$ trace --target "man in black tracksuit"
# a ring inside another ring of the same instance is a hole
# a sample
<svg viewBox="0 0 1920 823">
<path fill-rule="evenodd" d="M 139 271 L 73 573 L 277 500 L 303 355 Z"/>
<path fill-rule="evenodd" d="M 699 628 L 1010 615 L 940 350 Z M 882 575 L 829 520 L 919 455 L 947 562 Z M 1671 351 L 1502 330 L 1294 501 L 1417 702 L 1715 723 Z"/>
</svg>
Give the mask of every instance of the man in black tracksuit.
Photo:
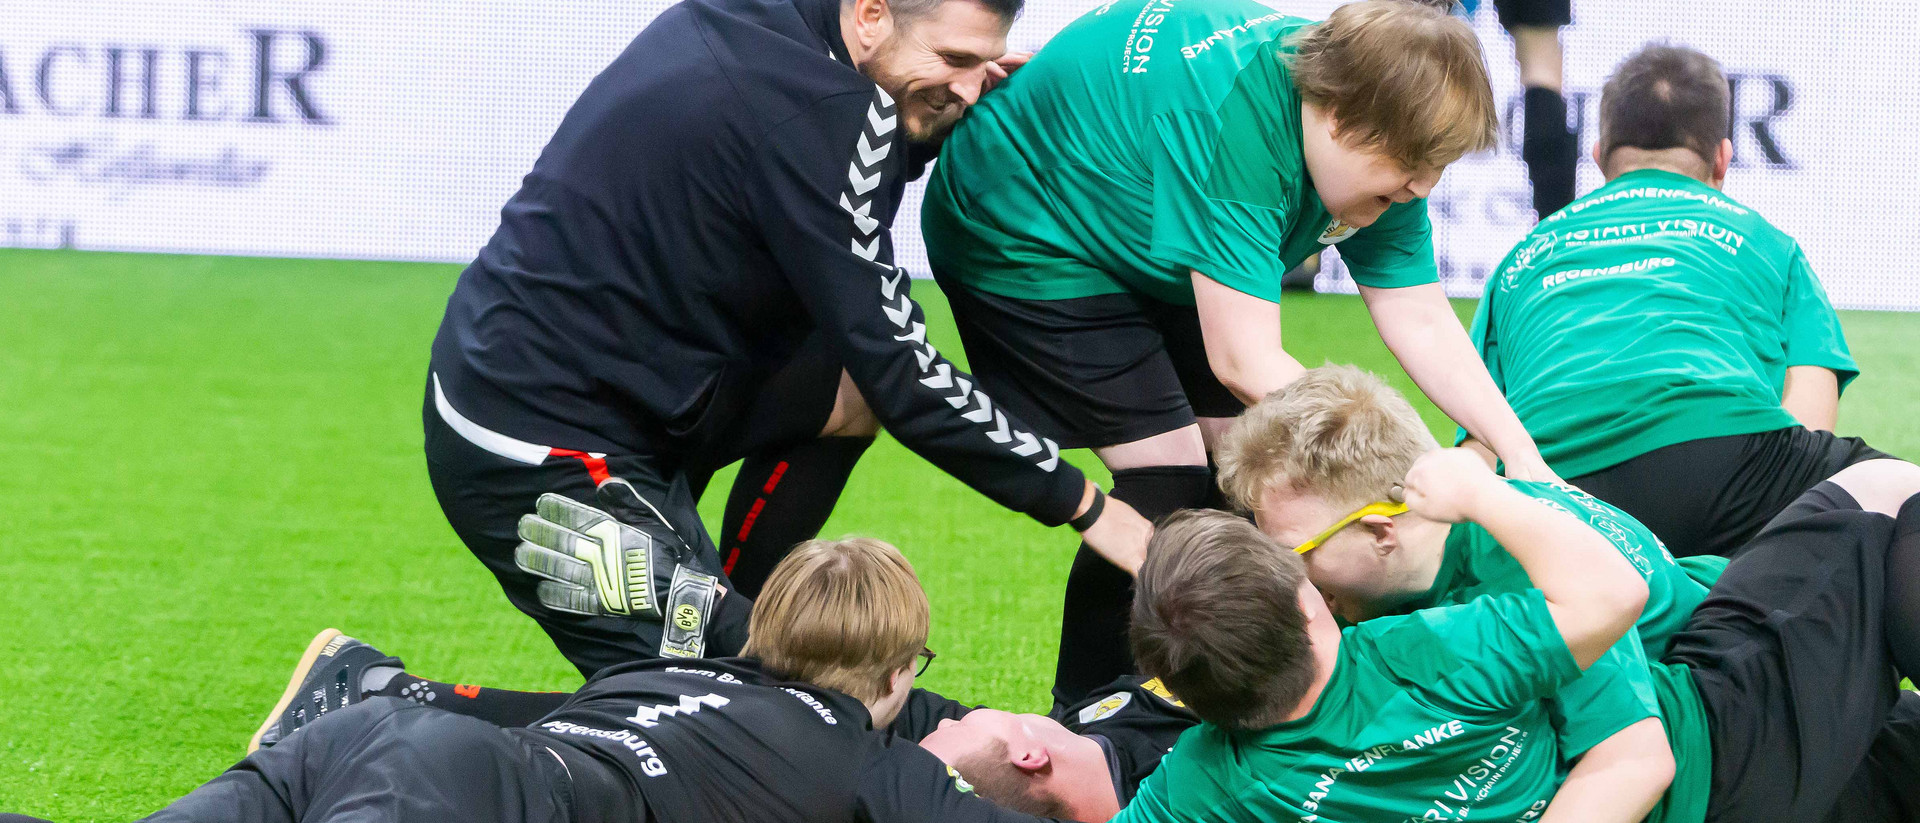
<svg viewBox="0 0 1920 823">
<path fill-rule="evenodd" d="M 905 183 L 920 172 L 935 142 L 994 76 L 1017 0 L 688 0 L 665 11 L 583 92 L 502 214 L 501 227 L 458 281 L 433 346 L 424 415 L 429 472 L 438 499 L 459 537 L 495 573 L 513 604 L 536 619 L 583 675 L 657 651 L 659 623 L 558 610 L 514 560 L 517 521 L 544 491 L 588 502 L 609 478 L 624 479 L 716 574 L 723 561 L 699 521 L 694 502 L 710 471 L 741 457 L 787 449 L 822 435 L 840 397 L 843 371 L 876 418 L 902 443 L 993 499 L 1051 526 L 1070 521 L 1110 557 L 1129 567 L 1143 554 L 1148 524 L 1124 504 L 1106 500 L 1048 441 L 1002 410 L 927 342 L 923 314 L 910 298 L 907 273 L 891 265 L 890 226 Z M 798 485 L 833 495 L 838 487 L 822 480 Z"/>
<path fill-rule="evenodd" d="M 999 808 L 964 791 L 941 760 L 902 737 L 873 730 L 867 707 L 842 693 L 771 674 L 749 657 L 714 660 L 632 662 L 604 670 L 536 726 L 512 729 L 395 698 L 375 698 L 323 717 L 271 748 L 263 750 L 146 820 L 283 822 L 355 819 L 528 823 L 616 823 L 730 821 L 814 823 L 916 823 L 941 820 L 1015 823 L 1034 819 Z"/>
</svg>

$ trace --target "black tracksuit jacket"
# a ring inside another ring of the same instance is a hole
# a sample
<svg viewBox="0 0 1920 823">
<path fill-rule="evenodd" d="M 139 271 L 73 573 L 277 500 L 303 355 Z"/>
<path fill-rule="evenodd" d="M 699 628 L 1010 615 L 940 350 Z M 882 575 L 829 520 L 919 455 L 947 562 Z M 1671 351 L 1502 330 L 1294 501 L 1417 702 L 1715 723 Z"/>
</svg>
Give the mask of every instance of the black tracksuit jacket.
<svg viewBox="0 0 1920 823">
<path fill-rule="evenodd" d="M 850 64 L 840 33 L 838 0 L 687 0 L 661 13 L 582 93 L 501 215 L 500 228 L 459 279 L 433 347 L 432 368 L 452 406 L 476 424 L 524 441 L 580 451 L 659 456 L 683 466 L 718 448 L 767 380 L 814 334 L 824 337 L 885 427 L 903 444 L 994 500 L 1052 526 L 1071 518 L 1084 488 L 1081 472 L 1059 459 L 1058 447 L 1008 415 L 927 342 L 923 313 L 908 297 L 908 275 L 893 266 L 889 230 L 906 183 L 924 165 L 904 139 L 893 100 Z"/>
</svg>

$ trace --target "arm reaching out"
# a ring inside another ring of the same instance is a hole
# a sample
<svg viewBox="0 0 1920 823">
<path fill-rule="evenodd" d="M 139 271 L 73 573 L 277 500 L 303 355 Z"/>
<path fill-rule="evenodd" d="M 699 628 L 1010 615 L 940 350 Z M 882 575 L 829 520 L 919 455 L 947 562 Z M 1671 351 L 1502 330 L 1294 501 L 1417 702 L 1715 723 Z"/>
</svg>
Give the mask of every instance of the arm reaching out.
<svg viewBox="0 0 1920 823">
<path fill-rule="evenodd" d="M 1453 420 L 1499 455 L 1505 463 L 1509 478 L 1542 481 L 1560 480 L 1540 457 L 1537 447 L 1494 382 L 1438 283 L 1389 289 L 1365 287 L 1358 288 L 1383 341 L 1419 387 Z"/>
<path fill-rule="evenodd" d="M 1306 370 L 1282 348 L 1280 311 L 1277 303 L 1243 293 L 1195 271 L 1190 271 L 1208 364 L 1215 375 L 1243 404 L 1251 405 L 1303 375 Z"/>
<path fill-rule="evenodd" d="M 1649 594 L 1646 582 L 1619 551 L 1597 531 L 1569 513 L 1545 505 L 1521 493 L 1494 475 L 1478 457 L 1463 449 L 1441 449 L 1423 455 L 1407 474 L 1404 492 L 1410 510 L 1428 519 L 1455 523 L 1469 520 L 1481 526 L 1522 565 L 1534 586 L 1542 592 L 1560 633 L 1583 671 L 1635 626 Z"/>
<path fill-rule="evenodd" d="M 1075 467 L 1061 459 L 1058 445 L 1002 408 L 928 341 L 924 313 L 911 298 L 907 272 L 891 265 L 891 233 L 880 217 L 898 190 L 887 179 L 904 144 L 897 140 L 898 116 L 893 100 L 877 92 L 834 95 L 783 122 L 761 150 L 762 183 L 750 200 L 768 247 L 780 250 L 779 263 L 804 308 L 831 341 L 848 374 L 887 431 L 908 448 L 993 500 L 1051 526 L 1069 522 L 1090 511 L 1094 488 Z M 1132 572 L 1144 555 L 1148 523 L 1124 503 L 1112 500 L 1085 533 L 1086 543 L 1115 564 Z"/>
</svg>

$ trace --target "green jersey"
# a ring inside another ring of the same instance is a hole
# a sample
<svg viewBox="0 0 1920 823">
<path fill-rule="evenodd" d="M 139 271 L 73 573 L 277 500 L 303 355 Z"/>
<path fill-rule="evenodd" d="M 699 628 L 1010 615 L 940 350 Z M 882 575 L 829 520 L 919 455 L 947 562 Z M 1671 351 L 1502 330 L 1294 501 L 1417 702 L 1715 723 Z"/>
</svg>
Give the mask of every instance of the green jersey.
<svg viewBox="0 0 1920 823">
<path fill-rule="evenodd" d="M 1643 646 L 1645 659 L 1657 660 L 1666 653 L 1674 634 L 1683 628 L 1695 607 L 1705 598 L 1709 584 L 1679 564 L 1655 535 L 1629 514 L 1578 489 L 1556 484 L 1508 480 L 1507 485 L 1540 503 L 1573 515 L 1608 539 L 1647 581 L 1650 595 L 1636 628 L 1637 642 Z M 1526 590 L 1534 587 L 1524 569 L 1485 529 L 1474 523 L 1454 524 L 1446 539 L 1444 557 L 1432 589 L 1406 607 L 1412 609 L 1466 602 L 1477 596 Z M 1704 571 L 1708 578 L 1717 578 L 1717 571 Z"/>
<path fill-rule="evenodd" d="M 1682 743 L 1674 729 L 1704 728 L 1705 719 L 1696 699 L 1689 705 L 1672 690 L 1676 681 L 1656 662 L 1668 651 L 1674 634 L 1681 630 L 1725 565 L 1724 559 L 1681 566 L 1650 531 L 1628 514 L 1577 489 L 1545 483 L 1508 481 L 1510 486 L 1541 503 L 1572 514 L 1606 537 L 1648 582 L 1649 596 L 1634 635 L 1626 636 L 1574 681 L 1561 688 L 1548 704 L 1563 758 L 1571 760 L 1631 724 L 1653 716 L 1667 725 L 1678 763 Z M 1531 590 L 1533 585 L 1524 569 L 1484 528 L 1470 522 L 1454 525 L 1447 537 L 1442 565 L 1430 592 L 1408 605 L 1415 609 L 1469 602 L 1479 597 Z M 1676 776 L 1675 787 L 1707 777 L 1706 758 L 1690 758 Z M 1672 806 L 1678 795 L 1655 809 L 1649 821 L 1699 820 Z"/>
<path fill-rule="evenodd" d="M 1702 438 L 1770 431 L 1798 424 L 1781 406 L 1785 368 L 1802 364 L 1835 370 L 1843 386 L 1859 373 L 1846 346 L 1837 317 L 1797 243 L 1749 209 L 1696 179 L 1655 169 L 1624 174 L 1540 223 L 1490 275 L 1471 330 L 1487 366 L 1548 463 L 1564 478 L 1588 474 L 1665 446 Z"/>
<path fill-rule="evenodd" d="M 1302 152 L 1301 101 L 1285 62 L 1288 38 L 1313 22 L 1287 16 L 1251 0 L 1112 0 L 1067 26 L 1026 65 L 978 103 L 943 146 L 922 210 L 923 232 L 936 278 L 990 293 L 1021 299 L 1061 299 L 1134 291 L 1164 302 L 1191 305 L 1191 269 L 1248 295 L 1278 301 L 1283 272 L 1335 242 L 1358 284 L 1382 288 L 1438 282 L 1425 201 L 1393 205 L 1375 224 L 1359 231 L 1331 219 L 1307 176 Z"/>
<path fill-rule="evenodd" d="M 1539 591 L 1478 598 L 1469 603 L 1373 620 L 1344 629 L 1330 680 L 1305 717 L 1256 731 L 1228 731 L 1207 723 L 1185 732 L 1114 823 L 1293 823 L 1297 821 L 1532 820 L 1542 814 L 1558 783 L 1559 757 L 1543 699 L 1581 674 Z"/>
</svg>

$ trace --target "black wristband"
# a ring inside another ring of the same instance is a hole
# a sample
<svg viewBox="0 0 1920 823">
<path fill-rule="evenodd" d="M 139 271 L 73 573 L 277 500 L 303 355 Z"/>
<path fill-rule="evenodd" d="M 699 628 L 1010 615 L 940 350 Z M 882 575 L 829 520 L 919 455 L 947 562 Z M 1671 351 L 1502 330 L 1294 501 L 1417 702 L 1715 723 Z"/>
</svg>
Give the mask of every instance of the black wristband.
<svg viewBox="0 0 1920 823">
<path fill-rule="evenodd" d="M 1084 532 L 1092 526 L 1098 519 L 1103 511 L 1107 495 L 1095 485 L 1095 495 L 1086 512 L 1078 517 L 1072 519 L 1067 523 L 1077 532 Z"/>
</svg>

